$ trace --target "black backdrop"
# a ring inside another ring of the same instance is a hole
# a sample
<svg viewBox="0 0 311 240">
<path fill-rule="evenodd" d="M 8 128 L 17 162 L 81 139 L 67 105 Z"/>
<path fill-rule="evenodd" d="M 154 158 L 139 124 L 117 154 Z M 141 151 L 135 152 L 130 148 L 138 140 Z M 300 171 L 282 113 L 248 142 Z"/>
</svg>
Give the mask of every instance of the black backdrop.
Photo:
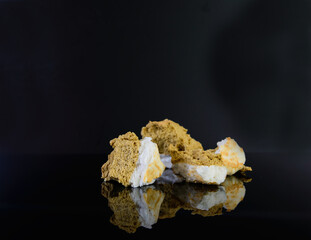
<svg viewBox="0 0 311 240">
<path fill-rule="evenodd" d="M 309 1 L 241 1 L 179 1 L 24 1 L 0 1 L 0 152 L 12 154 L 105 154 L 110 151 L 109 140 L 130 130 L 140 134 L 140 128 L 150 120 L 172 119 L 189 129 L 192 136 L 203 143 L 206 148 L 214 148 L 217 141 L 227 136 L 234 137 L 247 152 L 290 151 L 310 150 L 311 136 L 310 56 L 311 10 Z"/>
</svg>

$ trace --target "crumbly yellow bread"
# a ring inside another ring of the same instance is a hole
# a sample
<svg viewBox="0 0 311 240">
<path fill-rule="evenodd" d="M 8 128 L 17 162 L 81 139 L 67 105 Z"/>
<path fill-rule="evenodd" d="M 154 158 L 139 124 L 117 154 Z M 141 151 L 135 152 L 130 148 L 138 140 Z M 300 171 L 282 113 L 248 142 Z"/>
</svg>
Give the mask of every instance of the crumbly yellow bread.
<svg viewBox="0 0 311 240">
<path fill-rule="evenodd" d="M 206 184 L 219 184 L 223 182 L 227 174 L 227 170 L 218 156 L 214 152 L 213 150 L 209 150 L 205 151 L 200 149 L 180 151 L 174 146 L 170 145 L 169 149 L 172 159 L 172 168 L 175 174 L 178 174 L 184 177 L 187 182 L 198 182 Z"/>
<path fill-rule="evenodd" d="M 223 164 L 221 160 L 221 156 L 219 154 L 217 155 L 213 149 L 204 151 L 205 150 L 199 149 L 180 151 L 175 147 L 171 145 L 169 147 L 169 154 L 171 155 L 172 159 L 172 164 L 181 163 L 181 162 L 193 165 L 200 165 L 209 166 L 214 165 L 223 166 Z"/>
<path fill-rule="evenodd" d="M 172 121 L 167 119 L 161 121 L 150 121 L 146 126 L 142 128 L 141 133 L 142 137 L 151 137 L 153 142 L 155 142 L 158 146 L 160 154 L 169 154 L 168 148 L 170 144 L 176 147 L 180 150 L 203 149 L 201 143 L 192 138 L 188 133 L 187 135 L 187 129 Z"/>
<path fill-rule="evenodd" d="M 144 185 L 152 184 L 156 178 L 160 177 L 165 169 L 165 165 L 161 161 L 157 145 L 152 140 L 149 136 L 141 140 L 132 132 L 127 133 L 109 142 L 114 149 L 108 157 L 108 161 L 102 166 L 102 178 L 106 181 L 113 180 L 117 181 L 125 186 L 140 187 Z"/>
<path fill-rule="evenodd" d="M 138 138 L 135 133 L 131 132 L 127 132 L 126 134 L 121 135 L 117 138 L 110 141 L 110 144 L 114 149 L 108 157 L 108 161 L 102 166 L 102 178 L 106 181 L 113 180 L 117 181 L 125 186 L 129 186 L 130 184 L 131 177 L 136 167 L 136 164 L 138 160 L 139 154 L 140 142 Z"/>
</svg>

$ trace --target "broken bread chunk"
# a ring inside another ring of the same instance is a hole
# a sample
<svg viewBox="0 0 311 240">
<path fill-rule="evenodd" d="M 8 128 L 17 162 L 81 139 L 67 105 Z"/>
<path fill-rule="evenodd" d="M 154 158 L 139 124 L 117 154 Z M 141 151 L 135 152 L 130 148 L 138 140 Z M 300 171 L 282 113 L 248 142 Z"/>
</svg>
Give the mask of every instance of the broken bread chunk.
<svg viewBox="0 0 311 240">
<path fill-rule="evenodd" d="M 172 157 L 173 170 L 175 174 L 179 174 L 184 177 L 187 182 L 198 182 L 206 184 L 218 184 L 223 183 L 225 179 L 227 174 L 227 170 L 220 159 L 219 155 L 216 155 L 214 150 L 209 150 L 205 151 L 200 149 L 184 151 L 180 151 L 175 147 L 171 145 L 169 148 L 170 153 Z"/>
<path fill-rule="evenodd" d="M 102 178 L 106 181 L 113 180 L 117 181 L 125 186 L 139 187 L 145 185 L 152 184 L 155 180 L 157 178 L 161 176 L 165 168 L 164 164 L 161 161 L 157 145 L 151 141 L 150 137 L 139 140 L 135 133 L 129 132 L 110 141 L 110 144 L 114 149 L 108 157 L 108 161 L 102 166 Z"/>
<path fill-rule="evenodd" d="M 249 167 L 244 166 L 245 160 L 246 162 L 245 154 L 243 150 L 237 143 L 233 138 L 227 137 L 227 138 L 217 143 L 217 147 L 215 153 L 220 155 L 224 166 L 227 168 L 227 173 L 228 175 L 232 175 L 238 171 L 240 170 L 243 171 L 249 171 L 253 170 Z"/>
<path fill-rule="evenodd" d="M 150 121 L 146 126 L 142 128 L 141 133 L 142 137 L 151 137 L 153 142 L 154 142 L 158 145 L 159 151 L 162 154 L 168 155 L 170 154 L 168 149 L 171 144 L 179 150 L 203 149 L 201 143 L 192 138 L 188 133 L 187 135 L 187 129 L 172 121 L 167 119 L 162 121 Z"/>
</svg>

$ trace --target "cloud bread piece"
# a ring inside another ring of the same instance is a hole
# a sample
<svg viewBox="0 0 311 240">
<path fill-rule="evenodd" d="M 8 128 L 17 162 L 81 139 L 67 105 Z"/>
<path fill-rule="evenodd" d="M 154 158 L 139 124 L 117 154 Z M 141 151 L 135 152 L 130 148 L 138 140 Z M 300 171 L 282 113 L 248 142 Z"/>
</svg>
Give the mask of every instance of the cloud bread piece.
<svg viewBox="0 0 311 240">
<path fill-rule="evenodd" d="M 142 128 L 141 133 L 142 137 L 151 137 L 153 142 L 157 144 L 159 148 L 159 152 L 162 154 L 168 155 L 170 154 L 168 149 L 170 144 L 176 147 L 180 150 L 203 149 L 201 143 L 192 138 L 187 132 L 188 130 L 176 123 L 170 120 L 166 119 L 162 121 L 150 121 L 146 126 Z"/>
<path fill-rule="evenodd" d="M 227 137 L 227 138 L 217 143 L 217 147 L 215 153 L 220 155 L 222 161 L 224 165 L 227 169 L 227 175 L 231 175 L 235 173 L 240 170 L 243 171 L 249 171 L 253 170 L 249 167 L 244 166 L 245 160 L 246 162 L 245 154 L 243 150 L 237 143 L 233 138 Z"/>
<path fill-rule="evenodd" d="M 117 226 L 121 229 L 129 233 L 132 233 L 136 232 L 137 228 L 141 226 L 147 228 L 151 228 L 151 226 L 157 222 L 162 202 L 163 202 L 165 195 L 162 191 L 156 189 L 152 186 L 147 186 L 140 188 L 129 188 L 119 187 L 115 184 L 104 182 L 102 185 L 102 195 L 108 199 L 108 204 L 111 209 L 114 213 L 110 220 L 111 223 Z"/>
<path fill-rule="evenodd" d="M 243 181 L 234 176 L 228 176 L 225 181 L 225 182 L 222 183 L 222 185 L 225 189 L 227 198 L 226 202 L 224 203 L 224 207 L 228 212 L 234 210 L 240 202 L 244 199 L 246 191 Z"/>
<path fill-rule="evenodd" d="M 115 180 L 125 186 L 139 187 L 144 185 L 151 184 L 155 181 L 155 179 L 161 176 L 165 168 L 164 164 L 161 162 L 159 152 L 156 144 L 151 141 L 151 138 L 147 137 L 141 140 L 139 140 L 135 133 L 129 132 L 110 141 L 110 144 L 114 149 L 108 157 L 108 161 L 102 166 L 102 178 L 106 181 Z"/>
<path fill-rule="evenodd" d="M 184 151 L 180 151 L 175 147 L 171 145 L 169 148 L 170 153 L 172 157 L 173 169 L 174 173 L 183 176 L 187 182 L 198 182 L 206 184 L 218 184 L 222 183 L 225 179 L 227 174 L 227 170 L 220 159 L 220 155 L 216 155 L 214 150 L 209 150 L 205 151 L 200 149 Z"/>
</svg>

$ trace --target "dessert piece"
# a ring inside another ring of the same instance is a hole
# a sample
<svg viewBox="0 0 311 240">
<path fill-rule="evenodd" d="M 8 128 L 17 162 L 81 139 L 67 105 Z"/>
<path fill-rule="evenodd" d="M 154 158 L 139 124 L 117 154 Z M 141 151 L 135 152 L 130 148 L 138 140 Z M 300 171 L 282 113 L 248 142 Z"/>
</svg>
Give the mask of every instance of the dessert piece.
<svg viewBox="0 0 311 240">
<path fill-rule="evenodd" d="M 129 132 L 110 141 L 110 144 L 114 149 L 108 157 L 108 161 L 102 166 L 102 178 L 106 181 L 113 180 L 117 181 L 125 186 L 139 187 L 144 185 L 151 184 L 155 181 L 155 179 L 161 176 L 165 168 L 164 164 L 161 161 L 157 145 L 151 141 L 151 137 L 146 137 L 140 141 L 135 133 Z"/>
<path fill-rule="evenodd" d="M 231 175 L 235 173 L 240 170 L 243 171 L 249 171 L 253 170 L 249 167 L 244 166 L 245 160 L 246 162 L 245 154 L 243 150 L 237 143 L 234 139 L 229 138 L 228 136 L 227 138 L 217 143 L 217 147 L 215 153 L 220 155 L 224 166 L 227 168 L 227 175 Z"/>
<path fill-rule="evenodd" d="M 170 120 L 166 119 L 162 121 L 150 121 L 146 126 L 142 128 L 141 133 L 142 137 L 151 137 L 153 142 L 154 142 L 158 145 L 159 151 L 162 154 L 168 155 L 170 154 L 168 149 L 170 145 L 174 146 L 179 150 L 203 149 L 202 145 L 188 134 L 187 135 L 187 130 L 178 124 Z"/>
<path fill-rule="evenodd" d="M 227 198 L 226 202 L 224 203 L 224 207 L 228 212 L 234 210 L 237 206 L 244 198 L 246 191 L 245 187 L 244 186 L 243 181 L 234 176 L 228 176 L 225 181 L 225 182 L 222 183 L 222 185 L 225 189 Z"/>
<path fill-rule="evenodd" d="M 184 183 L 182 184 L 178 184 L 174 186 L 174 194 L 177 198 L 183 202 L 183 209 L 192 211 L 192 214 L 198 214 L 205 217 L 210 216 L 221 215 L 223 206 L 227 199 L 224 187 L 189 183 Z"/>
<path fill-rule="evenodd" d="M 136 232 L 137 228 L 141 226 L 149 229 L 157 222 L 161 205 L 164 199 L 165 195 L 162 191 L 156 189 L 152 186 L 145 186 L 141 188 L 130 188 L 118 187 L 114 184 L 105 182 L 102 185 L 102 195 L 108 199 L 108 204 L 111 209 L 114 213 L 110 220 L 111 223 L 117 226 L 121 229 L 129 233 L 133 233 Z"/>
<path fill-rule="evenodd" d="M 214 150 L 209 150 L 205 151 L 200 149 L 183 151 L 180 151 L 175 147 L 171 145 L 169 148 L 169 151 L 172 157 L 173 168 L 172 168 L 175 174 L 179 174 L 184 177 L 187 182 L 198 182 L 206 184 L 218 184 L 222 183 L 225 179 L 227 174 L 227 170 L 220 159 L 220 155 L 216 155 Z"/>
</svg>

